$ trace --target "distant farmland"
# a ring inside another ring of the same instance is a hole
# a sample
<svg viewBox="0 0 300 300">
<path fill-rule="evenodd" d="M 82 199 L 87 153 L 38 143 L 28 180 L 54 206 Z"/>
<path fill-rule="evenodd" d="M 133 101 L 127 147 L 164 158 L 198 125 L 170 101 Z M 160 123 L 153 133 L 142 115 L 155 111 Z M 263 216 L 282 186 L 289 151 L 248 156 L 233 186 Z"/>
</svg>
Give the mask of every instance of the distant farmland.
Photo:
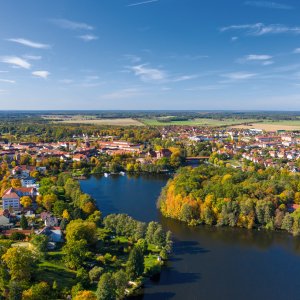
<svg viewBox="0 0 300 300">
<path fill-rule="evenodd" d="M 144 126 L 144 124 L 139 121 L 132 118 L 97 118 L 94 116 L 89 116 L 77 115 L 73 116 L 67 115 L 63 116 L 59 115 L 53 115 L 49 116 L 43 116 L 43 118 L 56 123 L 71 124 L 86 124 L 97 125 L 102 126 L 100 125 L 119 126 Z"/>
<path fill-rule="evenodd" d="M 265 121 L 257 123 L 252 123 L 248 125 L 240 125 L 234 126 L 231 128 L 251 129 L 259 129 L 267 131 L 286 130 L 286 131 L 299 130 L 300 130 L 300 120 L 281 120 L 277 121 Z"/>
<path fill-rule="evenodd" d="M 136 120 L 129 118 L 121 118 L 117 119 L 102 119 L 82 120 L 69 120 L 59 121 L 59 123 L 79 124 L 85 124 L 102 125 L 121 126 L 144 126 L 144 124 Z"/>
<path fill-rule="evenodd" d="M 219 119 L 201 118 L 197 118 L 189 120 L 177 121 L 168 121 L 167 118 L 162 119 L 156 118 L 152 118 L 154 119 L 141 119 L 141 122 L 149 126 L 168 126 L 172 125 L 191 126 L 215 127 L 219 127 L 228 126 L 239 124 L 249 124 L 254 122 L 258 121 L 254 119 Z"/>
</svg>

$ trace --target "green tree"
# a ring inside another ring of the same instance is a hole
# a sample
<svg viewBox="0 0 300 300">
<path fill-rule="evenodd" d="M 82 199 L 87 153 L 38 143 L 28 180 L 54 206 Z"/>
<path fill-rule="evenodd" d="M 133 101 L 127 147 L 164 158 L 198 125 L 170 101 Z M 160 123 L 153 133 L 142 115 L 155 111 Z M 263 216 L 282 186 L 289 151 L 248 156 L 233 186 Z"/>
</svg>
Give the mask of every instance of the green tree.
<svg viewBox="0 0 300 300">
<path fill-rule="evenodd" d="M 27 229 L 28 227 L 28 223 L 27 218 L 23 215 L 22 214 L 20 221 L 20 225 L 22 229 Z"/>
<path fill-rule="evenodd" d="M 34 235 L 30 241 L 40 255 L 44 256 L 47 250 L 47 246 L 49 241 L 49 239 L 46 235 L 42 234 L 38 235 Z"/>
<path fill-rule="evenodd" d="M 125 295 L 125 290 L 128 284 L 128 280 L 127 275 L 123 270 L 120 270 L 113 274 L 113 279 L 115 283 L 116 289 L 116 294 L 118 299 L 123 299 Z"/>
<path fill-rule="evenodd" d="M 142 249 L 139 247 L 135 247 L 131 250 L 126 266 L 126 273 L 128 274 L 129 278 L 134 280 L 143 274 L 144 268 L 144 257 Z"/>
<path fill-rule="evenodd" d="M 103 273 L 104 269 L 102 267 L 96 266 L 92 268 L 89 272 L 89 277 L 91 282 L 99 281 L 100 278 Z"/>
<path fill-rule="evenodd" d="M 115 282 L 111 274 L 109 273 L 104 273 L 101 277 L 99 281 L 96 293 L 96 296 L 98 300 L 115 300 L 116 298 L 116 289 Z"/>
<path fill-rule="evenodd" d="M 23 247 L 12 247 L 14 248 L 9 248 L 6 253 L 1 257 L 8 268 L 12 280 L 22 281 L 22 280 L 26 281 L 30 280 L 36 266 L 36 259 L 32 252 L 29 250 Z"/>
<path fill-rule="evenodd" d="M 94 222 L 86 221 L 81 220 L 83 219 L 72 220 L 67 226 L 66 229 L 66 238 L 67 242 L 74 241 L 85 240 L 89 245 L 93 244 L 97 241 L 96 230 L 96 226 Z"/>
<path fill-rule="evenodd" d="M 87 257 L 88 255 L 87 244 L 86 240 L 82 239 L 81 240 L 75 241 L 72 240 L 67 242 L 65 246 L 63 248 L 63 253 L 65 254 L 64 259 L 65 262 L 68 267 L 72 269 L 76 269 L 81 267 L 83 262 Z"/>
</svg>

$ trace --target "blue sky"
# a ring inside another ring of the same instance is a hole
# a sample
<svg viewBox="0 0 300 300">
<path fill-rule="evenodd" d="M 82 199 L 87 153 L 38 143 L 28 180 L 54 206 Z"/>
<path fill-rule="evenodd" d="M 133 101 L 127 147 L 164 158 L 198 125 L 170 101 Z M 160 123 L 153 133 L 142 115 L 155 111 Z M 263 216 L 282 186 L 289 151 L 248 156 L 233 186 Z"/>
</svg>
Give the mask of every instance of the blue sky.
<svg viewBox="0 0 300 300">
<path fill-rule="evenodd" d="M 0 12 L 0 109 L 175 109 L 300 110 L 300 2 L 295 0 L 291 1 L 193 0 L 64 0 L 39 1 L 2 0 Z"/>
</svg>

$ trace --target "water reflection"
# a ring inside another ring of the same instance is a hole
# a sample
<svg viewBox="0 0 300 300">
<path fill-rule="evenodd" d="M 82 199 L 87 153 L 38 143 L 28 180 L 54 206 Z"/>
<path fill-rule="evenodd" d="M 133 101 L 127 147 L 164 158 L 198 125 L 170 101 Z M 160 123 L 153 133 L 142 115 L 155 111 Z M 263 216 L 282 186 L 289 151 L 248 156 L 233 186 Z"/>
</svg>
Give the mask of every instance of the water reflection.
<svg viewBox="0 0 300 300">
<path fill-rule="evenodd" d="M 208 299 L 212 300 L 227 299 L 259 300 L 272 299 L 278 300 L 289 299 L 300 299 L 300 282 L 298 278 L 300 274 L 300 239 L 292 237 L 285 232 L 260 231 L 235 228 L 220 228 L 203 226 L 191 227 L 175 220 L 165 218 L 156 210 L 156 201 L 161 189 L 169 178 L 149 175 L 137 176 L 127 176 L 93 177 L 81 183 L 83 190 L 93 196 L 104 214 L 120 212 L 128 214 L 139 220 L 145 221 L 158 220 L 166 230 L 171 230 L 174 236 L 174 253 L 167 266 L 156 281 L 147 281 L 143 294 L 134 298 L 144 300 L 153 299 L 157 300 L 164 299 Z"/>
</svg>

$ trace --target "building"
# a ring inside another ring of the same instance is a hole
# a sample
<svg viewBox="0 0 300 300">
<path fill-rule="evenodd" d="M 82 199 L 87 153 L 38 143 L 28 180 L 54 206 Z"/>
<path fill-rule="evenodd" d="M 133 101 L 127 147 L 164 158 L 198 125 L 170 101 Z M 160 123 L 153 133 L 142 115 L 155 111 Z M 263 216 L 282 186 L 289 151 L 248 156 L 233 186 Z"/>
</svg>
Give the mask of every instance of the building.
<svg viewBox="0 0 300 300">
<path fill-rule="evenodd" d="M 22 187 L 18 188 L 10 188 L 5 191 L 3 196 L 2 197 L 2 206 L 3 210 L 12 208 L 15 210 L 19 210 L 20 208 L 20 198 L 24 196 L 27 196 L 34 197 L 38 194 L 36 188 L 30 187 Z"/>
<path fill-rule="evenodd" d="M 18 194 L 16 192 L 12 191 L 12 187 L 11 189 L 6 190 L 2 198 L 2 208 L 5 209 L 3 210 L 12 208 L 15 210 L 19 210 L 20 208 L 20 198 Z"/>
<path fill-rule="evenodd" d="M 28 178 L 23 178 L 21 181 L 22 187 L 30 187 L 34 185 L 35 185 L 36 181 L 36 179 L 32 177 L 26 177 Z"/>
</svg>

